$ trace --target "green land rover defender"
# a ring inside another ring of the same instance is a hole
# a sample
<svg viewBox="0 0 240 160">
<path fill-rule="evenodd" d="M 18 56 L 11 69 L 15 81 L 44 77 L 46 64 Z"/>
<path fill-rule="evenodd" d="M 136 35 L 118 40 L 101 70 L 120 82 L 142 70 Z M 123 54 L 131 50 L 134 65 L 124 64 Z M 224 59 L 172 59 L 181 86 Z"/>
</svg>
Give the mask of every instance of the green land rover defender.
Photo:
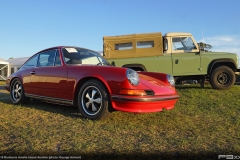
<svg viewBox="0 0 240 160">
<path fill-rule="evenodd" d="M 200 51 L 198 46 L 191 33 L 173 32 L 167 33 L 163 36 L 159 31 L 158 33 L 136 34 L 113 36 L 103 36 L 103 55 L 109 62 L 116 66 L 130 68 L 137 71 L 160 72 L 171 74 L 174 76 L 176 82 L 180 83 L 185 80 L 196 80 L 200 81 L 203 88 L 205 81 L 209 81 L 213 88 L 218 89 L 229 89 L 235 84 L 236 78 L 235 72 L 239 72 L 238 65 L 238 57 L 236 53 L 216 52 L 212 52 Z"/>
</svg>

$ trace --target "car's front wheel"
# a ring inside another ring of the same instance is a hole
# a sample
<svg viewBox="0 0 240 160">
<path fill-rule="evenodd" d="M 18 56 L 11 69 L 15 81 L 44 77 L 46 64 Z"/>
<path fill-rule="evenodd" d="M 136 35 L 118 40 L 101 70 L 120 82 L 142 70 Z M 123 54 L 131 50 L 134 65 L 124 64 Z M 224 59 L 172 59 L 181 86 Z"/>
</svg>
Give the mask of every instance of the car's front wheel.
<svg viewBox="0 0 240 160">
<path fill-rule="evenodd" d="M 25 96 L 24 93 L 24 89 L 22 84 L 20 80 L 19 79 L 15 79 L 11 84 L 10 89 L 10 95 L 12 103 L 17 104 L 23 104 L 28 103 L 30 99 Z"/>
<path fill-rule="evenodd" d="M 108 117 L 110 113 L 109 103 L 109 96 L 107 91 L 105 88 L 99 81 L 95 80 L 90 80 L 86 82 L 85 82 L 81 88 L 78 95 L 78 106 L 79 110 L 83 117 L 93 120 L 104 119 Z"/>
</svg>

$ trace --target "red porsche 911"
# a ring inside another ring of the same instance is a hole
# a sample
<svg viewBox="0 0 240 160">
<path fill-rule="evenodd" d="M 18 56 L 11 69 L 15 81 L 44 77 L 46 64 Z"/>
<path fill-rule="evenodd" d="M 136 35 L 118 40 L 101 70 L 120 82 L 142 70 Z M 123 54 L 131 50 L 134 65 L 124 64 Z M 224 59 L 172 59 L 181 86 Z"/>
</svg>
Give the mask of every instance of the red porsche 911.
<svg viewBox="0 0 240 160">
<path fill-rule="evenodd" d="M 175 89 L 175 85 L 174 78 L 170 75 L 161 73 L 149 72 L 137 72 L 131 69 L 111 66 L 98 52 L 83 48 L 66 46 L 60 46 L 43 50 L 37 53 L 27 60 L 19 70 L 8 77 L 5 87 L 10 93 L 12 103 L 17 104 L 21 104 L 29 102 L 30 99 L 39 99 L 48 102 L 67 105 L 78 106 L 80 112 L 83 117 L 94 120 L 106 118 L 112 111 L 141 112 L 157 112 L 166 109 L 168 110 L 173 108 L 179 97 Z"/>
</svg>

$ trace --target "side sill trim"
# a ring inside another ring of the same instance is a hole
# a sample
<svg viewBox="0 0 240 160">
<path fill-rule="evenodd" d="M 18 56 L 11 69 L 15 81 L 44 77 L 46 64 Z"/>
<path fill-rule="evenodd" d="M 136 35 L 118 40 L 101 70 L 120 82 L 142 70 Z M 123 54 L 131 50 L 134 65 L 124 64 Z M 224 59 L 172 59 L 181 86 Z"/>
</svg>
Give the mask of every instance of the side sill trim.
<svg viewBox="0 0 240 160">
<path fill-rule="evenodd" d="M 179 98 L 179 95 L 164 96 L 150 97 L 138 97 L 122 96 L 117 96 L 116 95 L 112 96 L 113 101 L 114 100 L 123 101 L 128 101 L 143 102 L 150 102 L 159 101 L 174 100 Z"/>
<path fill-rule="evenodd" d="M 35 95 L 31 94 L 26 94 L 25 92 L 25 96 L 30 98 L 34 98 L 37 99 L 51 102 L 60 104 L 73 105 L 73 101 L 71 100 L 62 99 L 49 97 Z"/>
</svg>

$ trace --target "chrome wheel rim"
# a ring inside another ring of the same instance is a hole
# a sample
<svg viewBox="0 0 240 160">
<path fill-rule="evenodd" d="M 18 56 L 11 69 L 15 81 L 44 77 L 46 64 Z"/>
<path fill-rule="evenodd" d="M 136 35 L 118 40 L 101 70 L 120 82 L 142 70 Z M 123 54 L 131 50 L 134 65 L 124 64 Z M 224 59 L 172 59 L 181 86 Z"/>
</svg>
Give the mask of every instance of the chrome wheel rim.
<svg viewBox="0 0 240 160">
<path fill-rule="evenodd" d="M 21 82 L 15 82 L 13 88 L 12 87 L 12 92 L 11 92 L 13 100 L 15 101 L 19 101 L 21 97 L 22 93 L 22 87 L 20 83 Z"/>
<path fill-rule="evenodd" d="M 85 88 L 83 92 L 81 97 L 81 101 L 82 107 L 85 113 L 91 116 L 93 116 L 97 114 L 98 114 L 102 107 L 102 95 L 98 88 L 94 86 L 89 86 Z"/>
</svg>

